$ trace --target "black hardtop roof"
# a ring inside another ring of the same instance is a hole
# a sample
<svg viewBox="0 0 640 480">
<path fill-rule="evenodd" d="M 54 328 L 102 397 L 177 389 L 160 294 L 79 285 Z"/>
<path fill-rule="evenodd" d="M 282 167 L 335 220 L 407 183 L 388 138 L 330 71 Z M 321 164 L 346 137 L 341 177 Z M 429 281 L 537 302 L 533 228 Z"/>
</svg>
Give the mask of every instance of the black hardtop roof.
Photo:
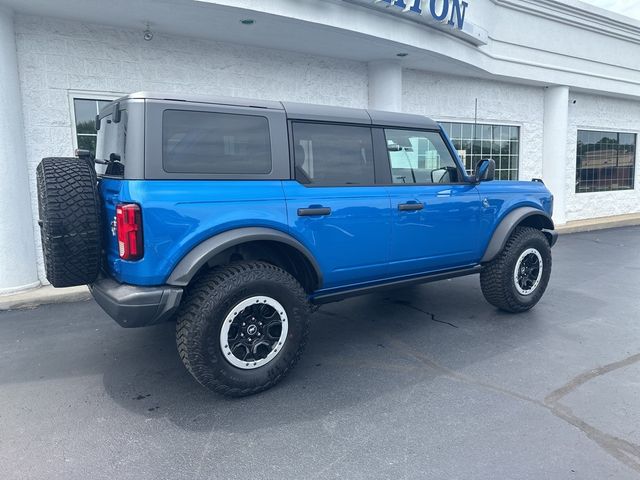
<svg viewBox="0 0 640 480">
<path fill-rule="evenodd" d="M 433 120 L 425 116 L 420 115 L 364 109 L 342 107 L 291 102 L 284 102 L 233 97 L 194 95 L 173 93 L 169 94 L 162 94 L 143 91 L 130 94 L 116 100 L 122 102 L 132 99 L 148 99 L 166 101 L 187 102 L 259 108 L 285 111 L 287 118 L 301 120 L 374 125 L 379 125 L 408 128 L 427 129 L 438 129 L 439 125 Z"/>
</svg>

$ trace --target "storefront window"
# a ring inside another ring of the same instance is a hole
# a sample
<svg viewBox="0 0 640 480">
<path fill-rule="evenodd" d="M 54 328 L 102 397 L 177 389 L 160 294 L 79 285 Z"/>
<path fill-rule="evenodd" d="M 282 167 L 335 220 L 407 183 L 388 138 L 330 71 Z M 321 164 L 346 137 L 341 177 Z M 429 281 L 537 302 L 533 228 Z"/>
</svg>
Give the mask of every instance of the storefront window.
<svg viewBox="0 0 640 480">
<path fill-rule="evenodd" d="M 96 142 L 97 132 L 95 128 L 95 116 L 99 113 L 100 109 L 110 102 L 110 100 L 93 99 L 83 98 L 75 98 L 73 99 L 76 133 L 77 148 L 87 150 L 94 154 L 96 150 Z"/>
<path fill-rule="evenodd" d="M 634 183 L 636 140 L 636 134 L 596 131 L 590 131 L 578 130 L 576 172 L 576 193 L 634 189 Z"/>
<path fill-rule="evenodd" d="M 484 124 L 441 122 L 441 125 L 451 140 L 463 161 L 468 174 L 473 174 L 476 166 L 479 161 L 486 158 L 492 158 L 496 163 L 495 178 L 499 180 L 518 180 L 520 128 L 515 126 Z"/>
</svg>

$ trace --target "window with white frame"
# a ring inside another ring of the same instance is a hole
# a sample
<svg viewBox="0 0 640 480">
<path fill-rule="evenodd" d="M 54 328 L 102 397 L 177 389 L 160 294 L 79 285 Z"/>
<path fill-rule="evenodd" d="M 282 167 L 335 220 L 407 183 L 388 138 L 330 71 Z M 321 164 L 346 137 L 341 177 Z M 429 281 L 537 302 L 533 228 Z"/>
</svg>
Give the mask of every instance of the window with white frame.
<svg viewBox="0 0 640 480">
<path fill-rule="evenodd" d="M 88 150 L 95 155 L 97 132 L 95 126 L 95 119 L 101 108 L 108 104 L 112 100 L 104 98 L 97 99 L 95 98 L 77 96 L 72 98 L 73 104 L 73 119 L 75 127 L 76 144 L 78 149 Z"/>
<path fill-rule="evenodd" d="M 500 180 L 518 180 L 520 141 L 520 128 L 516 126 L 493 124 L 484 124 L 441 122 L 441 125 L 449 137 L 465 165 L 465 168 L 469 174 L 473 174 L 475 167 L 480 160 L 491 157 L 496 163 L 495 179 Z"/>
</svg>

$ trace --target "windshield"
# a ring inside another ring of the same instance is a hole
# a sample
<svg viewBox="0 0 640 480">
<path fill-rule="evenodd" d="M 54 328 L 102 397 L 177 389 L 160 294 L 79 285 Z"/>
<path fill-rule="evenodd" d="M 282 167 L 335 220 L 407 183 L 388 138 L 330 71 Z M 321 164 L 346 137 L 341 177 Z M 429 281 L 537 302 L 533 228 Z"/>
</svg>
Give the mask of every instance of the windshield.
<svg viewBox="0 0 640 480">
<path fill-rule="evenodd" d="M 112 119 L 113 115 L 111 114 L 104 116 L 100 121 L 100 129 L 98 130 L 96 150 L 96 170 L 98 174 L 114 176 L 123 176 L 126 162 L 126 142 L 128 118 L 126 109 L 120 110 L 120 122 L 114 123 Z"/>
</svg>

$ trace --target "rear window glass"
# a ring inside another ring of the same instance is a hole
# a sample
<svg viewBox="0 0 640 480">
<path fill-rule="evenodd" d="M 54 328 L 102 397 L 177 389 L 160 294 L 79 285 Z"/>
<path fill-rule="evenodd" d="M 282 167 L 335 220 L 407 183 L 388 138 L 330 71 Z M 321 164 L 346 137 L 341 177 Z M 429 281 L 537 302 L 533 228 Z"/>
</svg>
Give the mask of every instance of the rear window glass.
<svg viewBox="0 0 640 480">
<path fill-rule="evenodd" d="M 120 121 L 117 123 L 113 122 L 111 114 L 104 116 L 100 121 L 100 128 L 97 134 L 96 153 L 94 158 L 107 162 L 107 164 L 96 162 L 96 170 L 98 174 L 118 176 L 123 176 L 126 162 L 126 148 L 127 138 L 128 116 L 126 109 L 120 109 Z"/>
<path fill-rule="evenodd" d="M 177 173 L 226 174 L 267 174 L 271 172 L 272 164 L 268 121 L 266 117 L 223 113 L 176 110 L 165 110 L 163 114 L 162 140 L 163 154 L 163 167 L 166 172 Z"/>
</svg>

